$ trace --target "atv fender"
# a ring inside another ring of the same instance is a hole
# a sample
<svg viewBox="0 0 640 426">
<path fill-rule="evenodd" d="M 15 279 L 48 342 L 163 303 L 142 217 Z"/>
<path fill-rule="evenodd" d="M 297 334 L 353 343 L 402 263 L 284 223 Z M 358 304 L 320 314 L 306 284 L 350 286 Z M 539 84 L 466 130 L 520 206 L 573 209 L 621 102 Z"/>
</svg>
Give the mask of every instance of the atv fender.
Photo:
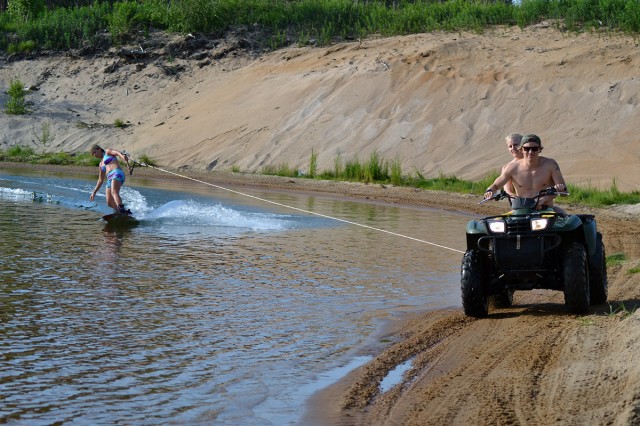
<svg viewBox="0 0 640 426">
<path fill-rule="evenodd" d="M 583 227 L 584 233 L 585 242 L 587 249 L 588 254 L 591 258 L 596 255 L 597 228 L 596 220 L 593 215 L 584 214 L 582 215 L 576 215 L 581 219 Z"/>
</svg>

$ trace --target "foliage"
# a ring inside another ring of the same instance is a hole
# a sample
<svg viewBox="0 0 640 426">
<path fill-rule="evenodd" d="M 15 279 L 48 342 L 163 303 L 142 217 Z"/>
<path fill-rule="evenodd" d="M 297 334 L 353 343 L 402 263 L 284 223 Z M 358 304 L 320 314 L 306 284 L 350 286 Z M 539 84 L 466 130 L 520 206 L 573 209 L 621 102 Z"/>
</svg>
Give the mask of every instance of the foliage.
<svg viewBox="0 0 640 426">
<path fill-rule="evenodd" d="M 17 146 L 13 146 L 8 149 L 5 155 L 9 157 L 25 158 L 28 157 L 33 156 L 35 153 L 33 149 L 29 147 L 24 147 L 16 145 Z"/>
<path fill-rule="evenodd" d="M 52 143 L 54 139 L 54 136 L 51 129 L 51 122 L 46 121 L 41 124 L 40 134 L 36 133 L 34 128 L 34 136 L 37 141 L 41 144 L 44 149 L 48 148 Z"/>
<path fill-rule="evenodd" d="M 317 158 L 318 154 L 312 149 L 310 162 L 309 169 L 308 177 L 313 178 L 316 176 L 317 172 Z"/>
<path fill-rule="evenodd" d="M 7 5 L 7 13 L 15 22 L 27 22 L 37 17 L 39 13 L 45 9 L 45 0 L 8 0 Z"/>
<path fill-rule="evenodd" d="M 401 165 L 398 159 L 390 162 L 381 158 L 375 150 L 366 162 L 362 162 L 357 158 L 345 162 L 340 154 L 334 156 L 334 166 L 332 170 L 325 170 L 305 177 L 371 183 L 391 183 L 398 186 L 407 186 L 421 189 L 475 194 L 481 196 L 485 190 L 496 178 L 500 173 L 496 170 L 491 171 L 485 178 L 475 181 L 467 181 L 452 175 L 441 174 L 437 177 L 427 178 L 418 170 L 414 170 L 413 175 L 402 175 Z M 636 191 L 625 193 L 618 190 L 614 180 L 611 188 L 606 190 L 599 190 L 591 187 L 585 188 L 577 186 L 570 186 L 570 192 L 576 196 L 562 199 L 570 204 L 582 204 L 599 207 L 615 204 L 640 203 L 640 194 Z M 278 166 L 264 166 L 260 173 L 284 176 L 298 176 L 297 170 L 283 163 Z M 317 153 L 312 150 L 311 164 L 317 164 Z M 607 262 L 615 262 L 616 254 L 607 257 Z"/>
<path fill-rule="evenodd" d="M 75 154 L 61 152 L 55 153 L 45 153 L 39 154 L 35 152 L 33 148 L 14 145 L 9 148 L 5 151 L 0 151 L 0 161 L 16 162 L 36 164 L 70 165 L 85 166 L 97 166 L 101 160 L 90 155 L 89 153 Z"/>
<path fill-rule="evenodd" d="M 391 166 L 391 173 L 390 180 L 393 185 L 399 186 L 403 184 L 402 168 L 401 165 L 400 159 L 397 158 L 392 161 Z"/>
<path fill-rule="evenodd" d="M 86 43 L 93 44 L 101 33 L 107 28 L 112 8 L 109 3 L 101 3 L 97 2 L 91 6 L 72 8 L 57 8 L 50 10 L 46 10 L 35 19 L 17 25 L 16 35 L 19 40 L 33 40 L 40 47 L 46 49 L 56 49 L 60 50 L 83 47 Z"/>
<path fill-rule="evenodd" d="M 619 316 L 623 318 L 623 319 L 628 317 L 634 314 L 637 310 L 638 306 L 633 303 L 631 307 L 627 307 L 624 302 L 619 302 L 616 307 L 609 302 L 609 309 L 608 316 Z"/>
<path fill-rule="evenodd" d="M 34 51 L 36 48 L 36 42 L 32 40 L 27 40 L 25 41 L 21 41 L 18 43 L 10 43 L 7 47 L 7 54 L 24 53 L 28 53 Z"/>
<path fill-rule="evenodd" d="M 606 258 L 606 262 L 607 266 L 618 266 L 622 264 L 626 261 L 626 255 L 623 253 L 613 253 L 615 254 L 608 255 Z"/>
<path fill-rule="evenodd" d="M 261 174 L 269 175 L 273 175 L 285 177 L 296 177 L 299 175 L 298 170 L 290 167 L 286 163 L 282 163 L 278 165 L 269 165 L 262 167 Z"/>
<path fill-rule="evenodd" d="M 158 164 L 146 155 L 144 154 L 140 156 L 138 161 L 141 163 L 143 163 L 150 166 L 158 166 L 156 165 Z"/>
<path fill-rule="evenodd" d="M 619 190 L 614 178 L 610 187 L 603 190 L 592 187 L 590 184 L 584 187 L 569 184 L 568 189 L 569 195 L 566 200 L 573 203 L 590 205 L 595 206 L 608 206 L 616 204 L 635 204 L 640 203 L 640 191 L 635 190 L 628 193 L 624 193 Z"/>
<path fill-rule="evenodd" d="M 9 114 L 22 115 L 28 112 L 26 107 L 25 96 L 25 86 L 19 79 L 15 79 L 10 82 L 9 88 L 7 92 L 9 98 L 5 106 L 5 111 Z"/>
<path fill-rule="evenodd" d="M 265 47 L 276 49 L 297 40 L 298 44 L 326 45 L 337 40 L 358 39 L 373 35 L 389 36 L 436 31 L 483 31 L 487 26 L 516 24 L 522 27 L 547 19 L 563 22 L 571 31 L 601 29 L 606 31 L 619 30 L 634 34 L 640 31 L 640 3 L 636 0 L 522 0 L 519 4 L 508 1 L 479 1 L 459 0 L 439 1 L 427 0 L 369 1 L 335 0 L 177 0 L 168 2 L 164 0 L 94 2 L 87 6 L 55 7 L 47 11 L 44 0 L 9 0 L 8 11 L 0 21 L 3 28 L 14 32 L 18 42 L 31 40 L 43 49 L 67 49 L 95 43 L 97 37 L 107 28 L 114 43 L 124 42 L 135 31 L 145 32 L 152 28 L 182 33 L 218 33 L 237 26 L 257 29 L 266 35 L 262 39 Z"/>
</svg>

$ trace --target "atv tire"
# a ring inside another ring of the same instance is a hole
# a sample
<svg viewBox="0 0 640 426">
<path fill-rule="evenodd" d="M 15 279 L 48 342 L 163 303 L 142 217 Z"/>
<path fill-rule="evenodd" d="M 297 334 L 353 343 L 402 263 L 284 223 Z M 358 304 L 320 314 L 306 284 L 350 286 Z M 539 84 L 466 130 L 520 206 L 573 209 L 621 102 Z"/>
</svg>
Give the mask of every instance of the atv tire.
<svg viewBox="0 0 640 426">
<path fill-rule="evenodd" d="M 602 234 L 598 231 L 597 233 L 595 254 L 591 260 L 589 280 L 590 288 L 590 299 L 592 305 L 599 305 L 607 302 L 608 294 L 608 284 L 605 248 L 602 239 Z"/>
<path fill-rule="evenodd" d="M 463 257 L 461 268 L 461 288 L 463 308 L 465 315 L 480 318 L 488 316 L 488 297 L 485 287 L 485 283 L 487 274 L 485 265 L 483 263 L 479 250 L 467 250 Z"/>
<path fill-rule="evenodd" d="M 574 242 L 564 249 L 563 264 L 564 294 L 565 304 L 569 311 L 575 314 L 582 314 L 587 312 L 590 304 L 589 283 L 587 256 L 585 248 L 581 243 Z"/>
<path fill-rule="evenodd" d="M 493 306 L 498 309 L 503 308 L 509 308 L 513 306 L 513 302 L 514 290 L 509 289 L 505 289 L 498 294 L 492 296 Z"/>
</svg>

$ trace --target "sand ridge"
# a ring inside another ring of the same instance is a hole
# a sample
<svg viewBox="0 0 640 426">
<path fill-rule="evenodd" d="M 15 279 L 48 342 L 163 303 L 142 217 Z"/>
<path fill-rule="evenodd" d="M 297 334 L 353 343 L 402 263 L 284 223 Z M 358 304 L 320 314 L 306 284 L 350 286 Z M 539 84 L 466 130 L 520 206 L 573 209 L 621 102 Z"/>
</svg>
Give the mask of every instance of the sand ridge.
<svg viewBox="0 0 640 426">
<path fill-rule="evenodd" d="M 284 164 L 307 172 L 312 152 L 316 152 L 319 169 L 333 169 L 336 158 L 366 161 L 374 150 L 385 160 L 399 160 L 405 174 L 419 172 L 426 176 L 453 175 L 465 179 L 480 179 L 506 162 L 503 137 L 512 132 L 540 134 L 545 148 L 544 154 L 557 160 L 569 183 L 609 187 L 614 181 L 622 191 L 636 189 L 640 183 L 637 167 L 640 151 L 636 120 L 640 98 L 640 51 L 634 38 L 613 34 L 573 34 L 543 24 L 527 28 L 501 27 L 481 33 L 434 33 L 357 41 L 320 48 L 295 46 L 258 56 L 232 55 L 202 62 L 187 58 L 160 58 L 143 63 L 118 56 L 116 50 L 91 57 L 44 56 L 33 60 L 14 60 L 1 62 L 0 77 L 5 85 L 17 75 L 27 85 L 38 89 L 29 95 L 34 113 L 21 117 L 0 115 L 5 132 L 0 148 L 17 143 L 35 144 L 44 122 L 49 123 L 53 137 L 49 150 L 80 151 L 95 143 L 125 149 L 136 156 L 147 155 L 163 166 L 193 170 L 229 170 L 233 167 L 252 172 L 264 166 Z M 123 129 L 112 126 L 116 118 L 129 124 Z"/>
</svg>

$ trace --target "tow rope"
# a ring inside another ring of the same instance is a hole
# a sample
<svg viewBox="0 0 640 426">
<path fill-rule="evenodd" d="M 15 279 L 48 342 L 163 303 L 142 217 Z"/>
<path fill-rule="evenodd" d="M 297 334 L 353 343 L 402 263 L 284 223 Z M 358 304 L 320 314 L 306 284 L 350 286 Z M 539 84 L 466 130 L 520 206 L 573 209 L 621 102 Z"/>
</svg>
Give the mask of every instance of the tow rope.
<svg viewBox="0 0 640 426">
<path fill-rule="evenodd" d="M 130 160 L 134 164 L 128 168 L 131 175 L 133 173 L 134 166 L 147 167 L 166 173 L 196 182 L 236 194 L 247 197 L 267 203 L 317 216 L 380 232 L 422 243 L 459 253 L 464 254 L 464 251 L 459 250 L 427 241 L 386 230 L 331 216 L 291 206 L 238 191 L 218 185 L 197 179 L 142 162 Z"/>
</svg>

